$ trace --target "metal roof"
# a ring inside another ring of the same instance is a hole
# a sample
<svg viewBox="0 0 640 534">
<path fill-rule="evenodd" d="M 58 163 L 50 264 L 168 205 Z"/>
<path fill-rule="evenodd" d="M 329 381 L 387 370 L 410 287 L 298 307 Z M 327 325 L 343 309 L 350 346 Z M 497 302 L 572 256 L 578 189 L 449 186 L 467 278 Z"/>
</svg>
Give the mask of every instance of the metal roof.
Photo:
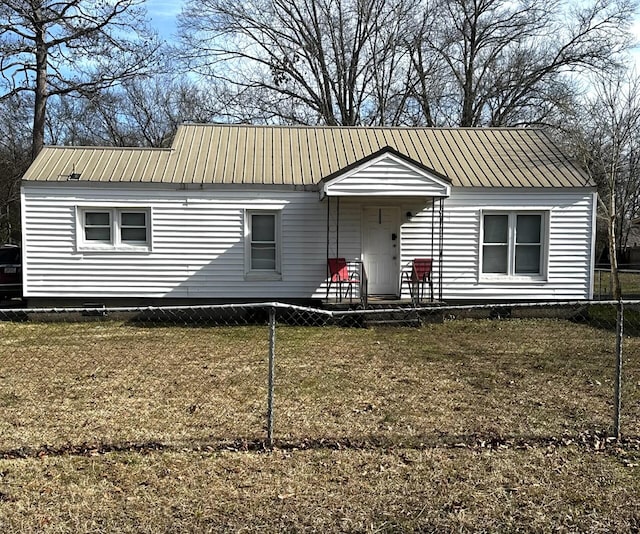
<svg viewBox="0 0 640 534">
<path fill-rule="evenodd" d="M 24 181 L 68 181 L 71 174 L 80 174 L 79 182 L 149 182 L 179 184 L 221 184 L 316 185 L 324 178 L 331 176 L 387 147 L 451 180 L 453 186 L 480 187 L 593 187 L 588 177 L 577 164 L 564 155 L 543 131 L 535 129 L 513 128 L 432 128 L 273 126 L 187 124 L 180 126 L 171 149 L 94 147 L 45 147 L 25 174 Z"/>
</svg>

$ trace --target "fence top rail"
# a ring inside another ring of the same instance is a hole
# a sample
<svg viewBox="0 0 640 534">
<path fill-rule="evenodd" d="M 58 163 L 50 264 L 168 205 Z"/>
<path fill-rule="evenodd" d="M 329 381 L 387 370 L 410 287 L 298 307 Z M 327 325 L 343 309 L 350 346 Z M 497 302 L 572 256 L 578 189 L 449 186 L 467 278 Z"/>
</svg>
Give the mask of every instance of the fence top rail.
<svg viewBox="0 0 640 534">
<path fill-rule="evenodd" d="M 374 315 L 392 312 L 435 312 L 444 313 L 462 310 L 477 310 L 499 308 L 538 308 L 616 305 L 620 302 L 616 300 L 576 300 L 572 301 L 516 302 L 500 302 L 485 304 L 468 304 L 427 306 L 400 306 L 385 308 L 344 310 L 336 311 L 307 306 L 296 305 L 279 302 L 259 302 L 239 304 L 192 305 L 119 307 L 53 307 L 31 308 L 0 308 L 0 315 L 38 314 L 119 313 L 167 312 L 196 311 L 216 311 L 250 309 L 271 309 L 302 313 L 311 313 L 327 317 Z M 640 306 L 640 300 L 624 299 L 619 303 Z"/>
<path fill-rule="evenodd" d="M 621 267 L 617 269 L 619 273 L 638 274 L 640 274 L 640 269 L 636 269 L 626 268 Z M 611 268 L 609 267 L 596 267 L 595 266 L 594 271 L 599 272 L 611 273 Z"/>
</svg>

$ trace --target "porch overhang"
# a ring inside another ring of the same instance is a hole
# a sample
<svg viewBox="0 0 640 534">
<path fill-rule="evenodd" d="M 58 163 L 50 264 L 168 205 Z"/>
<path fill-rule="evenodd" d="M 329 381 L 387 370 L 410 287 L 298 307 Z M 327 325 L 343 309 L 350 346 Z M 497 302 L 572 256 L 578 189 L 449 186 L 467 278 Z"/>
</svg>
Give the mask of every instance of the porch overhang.
<svg viewBox="0 0 640 534">
<path fill-rule="evenodd" d="M 321 180 L 319 187 L 321 200 L 327 197 L 415 197 L 448 198 L 451 193 L 451 180 L 443 174 L 431 169 L 390 147 L 386 147 L 345 167 Z"/>
</svg>

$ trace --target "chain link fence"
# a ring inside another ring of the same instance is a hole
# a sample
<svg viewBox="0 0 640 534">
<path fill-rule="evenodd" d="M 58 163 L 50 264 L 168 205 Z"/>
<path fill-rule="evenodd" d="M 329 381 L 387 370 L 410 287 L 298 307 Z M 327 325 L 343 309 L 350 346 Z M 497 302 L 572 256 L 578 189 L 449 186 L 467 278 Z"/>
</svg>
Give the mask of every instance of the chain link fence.
<svg viewBox="0 0 640 534">
<path fill-rule="evenodd" d="M 597 445 L 616 435 L 618 422 L 624 437 L 640 435 L 640 301 L 625 301 L 622 306 L 614 302 L 581 302 L 528 305 L 405 308 L 333 311 L 275 303 L 219 306 L 144 308 L 0 309 L 0 453 L 7 457 L 37 454 L 41 451 L 81 451 L 165 447 L 303 447 L 318 444 L 336 447 L 356 443 L 404 446 L 508 441 L 518 444 L 559 440 L 586 440 Z M 617 375 L 621 376 L 621 409 L 616 423 Z M 624 366 L 616 372 L 616 357 L 621 348 Z M 617 324 L 621 309 L 624 313 L 623 334 Z"/>
</svg>

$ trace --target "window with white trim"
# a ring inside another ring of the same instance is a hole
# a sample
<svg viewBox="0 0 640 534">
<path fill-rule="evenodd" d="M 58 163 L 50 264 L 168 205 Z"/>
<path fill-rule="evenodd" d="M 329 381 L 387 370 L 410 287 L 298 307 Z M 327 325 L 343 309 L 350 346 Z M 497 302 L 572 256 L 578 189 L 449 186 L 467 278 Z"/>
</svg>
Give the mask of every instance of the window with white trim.
<svg viewBox="0 0 640 534">
<path fill-rule="evenodd" d="M 482 220 L 481 273 L 482 277 L 507 277 L 540 278 L 545 276 L 546 250 L 547 233 L 546 229 L 548 216 L 546 212 L 484 212 Z"/>
<path fill-rule="evenodd" d="M 150 245 L 150 213 L 149 209 L 127 208 L 87 208 L 78 209 L 78 235 L 77 244 L 79 250 L 148 250 Z"/>
<path fill-rule="evenodd" d="M 254 210 L 246 212 L 246 220 L 247 230 L 245 234 L 246 238 L 246 270 L 248 274 L 261 275 L 278 275 L 280 271 L 280 219 L 279 212 Z"/>
</svg>

